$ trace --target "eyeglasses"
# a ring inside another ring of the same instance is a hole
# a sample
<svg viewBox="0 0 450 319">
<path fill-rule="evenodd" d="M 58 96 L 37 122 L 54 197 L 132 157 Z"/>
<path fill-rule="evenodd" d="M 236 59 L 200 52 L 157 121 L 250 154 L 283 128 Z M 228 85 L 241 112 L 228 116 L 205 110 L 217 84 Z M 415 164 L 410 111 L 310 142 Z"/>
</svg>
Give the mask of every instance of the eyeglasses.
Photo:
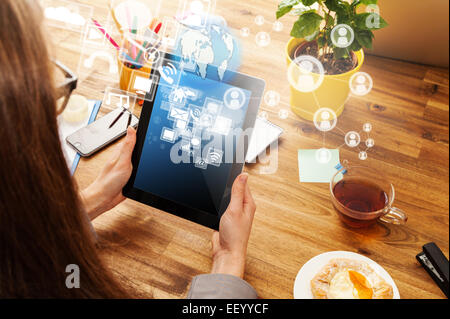
<svg viewBox="0 0 450 319">
<path fill-rule="evenodd" d="M 58 60 L 52 60 L 52 63 L 60 70 L 61 70 L 65 78 L 64 82 L 56 88 L 57 98 L 58 101 L 57 106 L 57 113 L 58 115 L 62 113 L 66 107 L 69 101 L 70 97 L 72 93 L 76 88 L 78 79 L 76 75 L 67 67 Z"/>
</svg>

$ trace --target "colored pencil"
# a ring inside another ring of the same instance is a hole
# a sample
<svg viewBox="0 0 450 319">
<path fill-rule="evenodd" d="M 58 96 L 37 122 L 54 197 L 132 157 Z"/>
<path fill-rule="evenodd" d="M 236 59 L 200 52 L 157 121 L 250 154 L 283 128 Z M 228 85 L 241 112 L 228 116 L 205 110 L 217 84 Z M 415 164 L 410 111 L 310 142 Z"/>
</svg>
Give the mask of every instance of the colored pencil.
<svg viewBox="0 0 450 319">
<path fill-rule="evenodd" d="M 162 23 L 159 23 L 154 30 L 155 33 L 158 34 L 162 26 Z"/>
<path fill-rule="evenodd" d="M 128 31 L 131 33 L 133 33 L 132 27 L 133 28 L 131 16 L 130 11 L 127 5 L 125 8 L 126 12 L 128 28 Z M 136 58 L 136 49 L 133 45 L 131 48 L 132 51 L 131 54 L 133 60 L 137 59 Z"/>
<path fill-rule="evenodd" d="M 116 42 L 106 31 L 96 20 L 92 18 L 92 20 L 99 30 L 110 42 L 117 50 L 120 50 L 120 47 Z"/>
<path fill-rule="evenodd" d="M 138 18 L 137 16 L 133 16 L 133 23 L 132 28 L 131 30 L 132 34 L 136 35 L 137 33 L 137 26 Z M 137 61 L 137 48 L 133 46 L 132 48 L 133 52 L 133 56 L 136 61 Z"/>
<path fill-rule="evenodd" d="M 152 29 L 151 25 L 150 27 L 150 31 L 151 29 L 155 34 L 158 34 L 161 29 L 162 25 L 162 24 L 160 21 L 153 30 Z M 141 57 L 143 53 L 143 50 L 141 49 L 137 56 L 136 61 L 139 62 L 139 60 Z M 148 41 L 144 41 L 143 46 L 146 50 L 149 49 L 149 45 L 148 47 L 149 42 Z M 153 22 L 157 22 L 157 20 L 153 20 L 155 21 L 152 21 L 152 25 L 156 24 Z M 156 48 L 156 45 L 155 46 Z"/>
<path fill-rule="evenodd" d="M 112 37 L 108 34 L 104 28 L 99 22 L 92 18 L 92 20 L 99 30 L 101 32 L 105 35 L 105 36 L 116 49 L 120 52 L 120 47 Z M 124 52 L 122 52 L 122 53 L 128 61 L 132 61 L 135 59 L 132 59 L 129 55 Z"/>
<path fill-rule="evenodd" d="M 113 19 L 115 24 L 116 24 L 116 28 L 117 28 L 120 34 L 123 34 L 123 29 L 122 31 L 123 26 L 121 26 L 117 19 L 116 15 L 115 14 L 115 10 L 113 8 L 111 3 L 108 3 L 108 7 L 111 15 Z"/>
<path fill-rule="evenodd" d="M 143 45 L 144 50 L 141 49 L 138 54 L 136 60 L 136 61 L 140 62 L 139 61 L 143 53 L 147 50 L 148 50 L 149 46 L 149 41 L 146 40 L 144 41 L 142 47 Z M 148 35 L 148 31 L 153 32 L 149 27 L 146 32 L 144 36 L 147 36 Z"/>
<path fill-rule="evenodd" d="M 140 49 L 142 50 L 139 50 L 139 52 L 136 58 L 136 62 L 139 63 L 139 61 L 144 51 L 145 50 Z M 144 48 L 146 48 L 147 42 L 146 40 L 143 44 Z"/>
<path fill-rule="evenodd" d="M 131 30 L 133 34 L 136 34 L 137 32 L 138 21 L 138 17 L 136 16 L 134 16 L 133 21 L 132 30 Z"/>
<path fill-rule="evenodd" d="M 153 18 L 150 24 L 149 28 L 150 28 L 152 31 L 157 24 L 158 24 L 159 20 L 157 18 Z"/>
<path fill-rule="evenodd" d="M 127 17 L 127 21 L 128 27 L 129 32 L 131 32 L 132 25 L 131 16 L 130 12 L 128 7 L 125 7 Z"/>
<path fill-rule="evenodd" d="M 126 39 L 133 45 L 137 48 L 141 49 L 139 50 L 144 50 L 145 52 L 145 48 L 140 44 L 131 38 L 132 37 L 126 36 Z"/>
</svg>

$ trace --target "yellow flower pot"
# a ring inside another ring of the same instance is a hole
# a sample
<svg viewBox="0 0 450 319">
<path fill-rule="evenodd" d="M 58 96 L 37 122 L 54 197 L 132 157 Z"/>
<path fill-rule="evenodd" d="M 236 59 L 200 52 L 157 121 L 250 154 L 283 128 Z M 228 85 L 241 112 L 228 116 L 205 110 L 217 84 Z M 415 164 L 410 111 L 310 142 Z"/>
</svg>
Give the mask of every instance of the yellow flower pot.
<svg viewBox="0 0 450 319">
<path fill-rule="evenodd" d="M 291 92 L 291 96 L 290 103 L 292 111 L 299 116 L 307 120 L 313 121 L 314 115 L 318 109 L 326 107 L 334 111 L 338 117 L 343 112 L 345 103 L 346 102 L 350 92 L 349 80 L 360 69 L 364 61 L 364 53 L 362 49 L 360 51 L 354 52 L 357 58 L 358 62 L 357 66 L 352 70 L 343 74 L 333 75 L 325 75 L 322 84 L 315 90 L 311 92 L 302 92 L 296 89 L 294 84 L 295 78 L 295 73 L 300 71 L 294 67 L 288 68 L 288 79 L 290 84 Z M 306 40 L 303 39 L 291 38 L 286 47 L 286 55 L 288 66 L 292 63 L 291 57 L 297 46 Z M 312 75 L 316 81 L 319 77 L 318 73 Z"/>
</svg>

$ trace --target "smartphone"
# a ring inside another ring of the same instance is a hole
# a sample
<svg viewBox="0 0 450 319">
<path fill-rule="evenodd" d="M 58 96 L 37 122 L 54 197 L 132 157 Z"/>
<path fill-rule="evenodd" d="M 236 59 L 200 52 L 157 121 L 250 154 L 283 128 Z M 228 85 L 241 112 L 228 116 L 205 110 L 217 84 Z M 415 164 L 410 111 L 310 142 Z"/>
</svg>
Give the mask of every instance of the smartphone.
<svg viewBox="0 0 450 319">
<path fill-rule="evenodd" d="M 122 107 L 114 110 L 97 120 L 73 133 L 66 138 L 66 142 L 78 152 L 81 156 L 86 157 L 90 156 L 104 147 L 126 134 L 127 126 L 130 112 L 125 111 L 116 123 L 110 128 L 109 127 L 122 111 Z M 135 128 L 136 128 L 139 122 L 138 118 L 132 114 L 132 117 L 130 125 Z"/>
</svg>

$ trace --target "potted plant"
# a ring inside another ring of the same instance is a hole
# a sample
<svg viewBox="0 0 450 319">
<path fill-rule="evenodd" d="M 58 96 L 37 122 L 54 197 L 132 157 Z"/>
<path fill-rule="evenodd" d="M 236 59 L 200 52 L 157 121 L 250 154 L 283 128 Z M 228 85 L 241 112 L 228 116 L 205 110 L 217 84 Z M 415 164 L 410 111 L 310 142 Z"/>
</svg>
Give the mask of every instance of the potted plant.
<svg viewBox="0 0 450 319">
<path fill-rule="evenodd" d="M 363 48 L 371 49 L 374 36 L 373 31 L 387 26 L 386 21 L 379 16 L 377 8 L 377 0 L 283 0 L 278 6 L 276 16 L 278 20 L 288 13 L 298 16 L 298 20 L 294 23 L 291 33 L 292 37 L 286 47 L 286 54 L 289 67 L 288 76 L 291 88 L 291 107 L 294 113 L 308 120 L 313 120 L 315 112 L 320 108 L 324 107 L 332 109 L 338 117 L 342 112 L 350 91 L 349 82 L 353 75 L 358 72 L 364 61 L 364 55 Z M 295 84 L 299 71 L 298 60 L 306 56 L 311 56 L 320 62 L 322 72 L 312 71 L 314 79 L 321 82 L 320 86 L 311 90 L 299 90 Z M 341 33 L 335 30 L 343 27 L 347 29 Z"/>
</svg>

